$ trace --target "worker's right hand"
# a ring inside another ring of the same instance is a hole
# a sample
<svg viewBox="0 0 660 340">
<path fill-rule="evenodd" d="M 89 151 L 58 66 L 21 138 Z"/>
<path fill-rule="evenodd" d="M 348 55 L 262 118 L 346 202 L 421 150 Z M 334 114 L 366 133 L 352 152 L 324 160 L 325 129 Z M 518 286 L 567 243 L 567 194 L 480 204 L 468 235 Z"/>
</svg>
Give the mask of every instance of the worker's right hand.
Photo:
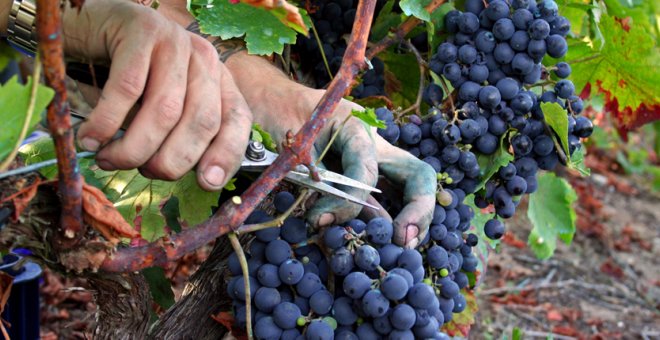
<svg viewBox="0 0 660 340">
<path fill-rule="evenodd" d="M 89 118 L 79 129 L 77 139 L 80 146 L 87 150 L 98 151 L 97 164 L 106 170 L 139 168 L 146 177 L 172 180 L 178 178 L 197 165 L 198 183 L 207 190 L 220 190 L 238 169 L 248 141 L 252 118 L 251 112 L 229 73 L 219 59 L 216 50 L 209 42 L 166 19 L 153 9 L 126 0 L 87 0 L 79 13 L 77 9 L 67 8 L 64 13 L 64 38 L 66 55 L 81 61 L 110 65 L 109 77 Z M 122 138 L 115 141 L 111 140 L 126 118 L 128 112 L 142 96 L 141 107 Z"/>
</svg>

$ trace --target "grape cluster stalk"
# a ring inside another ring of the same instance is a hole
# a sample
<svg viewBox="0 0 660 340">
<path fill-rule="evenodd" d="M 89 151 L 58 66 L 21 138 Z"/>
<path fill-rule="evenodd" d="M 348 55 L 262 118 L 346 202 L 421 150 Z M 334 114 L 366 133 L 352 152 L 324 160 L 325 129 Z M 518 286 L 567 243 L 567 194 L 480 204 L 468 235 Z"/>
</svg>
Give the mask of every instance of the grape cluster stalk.
<svg viewBox="0 0 660 340">
<path fill-rule="evenodd" d="M 440 110 L 445 99 L 443 88 L 436 84 L 429 84 L 424 91 L 424 101 L 432 107 L 425 118 L 413 115 L 398 120 L 389 109 L 381 108 L 375 113 L 388 125 L 377 132 L 391 143 L 400 146 L 429 164 L 435 169 L 441 182 L 441 193 L 448 189 L 460 189 L 466 194 L 475 194 L 474 203 L 479 209 L 494 206 L 495 216 L 485 224 L 485 235 L 492 239 L 500 239 L 506 231 L 502 220 L 513 216 L 522 196 L 537 191 L 537 170 L 552 170 L 560 163 L 566 164 L 567 158 L 581 147 L 581 138 L 590 137 L 594 127 L 589 118 L 580 115 L 584 107 L 570 79 L 571 67 L 566 61 L 547 67 L 542 64 L 544 58 L 562 58 L 569 48 L 564 37 L 570 32 L 570 23 L 565 17 L 558 15 L 558 5 L 552 0 L 535 1 L 523 0 L 510 1 L 492 0 L 485 3 L 481 0 L 466 0 L 465 11 L 451 10 L 445 17 L 445 28 L 451 35 L 439 45 L 429 62 L 429 69 L 455 88 L 456 106 L 448 110 Z M 568 155 L 564 152 L 557 135 L 547 125 L 541 103 L 556 103 L 565 111 L 568 124 Z M 478 162 L 499 151 L 512 152 L 513 160 L 501 168 L 482 186 L 484 171 Z"/>
</svg>

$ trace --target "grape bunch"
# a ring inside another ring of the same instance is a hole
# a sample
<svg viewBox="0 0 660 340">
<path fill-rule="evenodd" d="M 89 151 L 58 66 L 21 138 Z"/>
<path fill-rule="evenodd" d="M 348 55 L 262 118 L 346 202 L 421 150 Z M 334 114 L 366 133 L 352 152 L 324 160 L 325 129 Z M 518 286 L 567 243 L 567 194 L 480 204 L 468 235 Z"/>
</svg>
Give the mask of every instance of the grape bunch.
<svg viewBox="0 0 660 340">
<path fill-rule="evenodd" d="M 466 307 L 466 300 L 461 290 L 469 286 L 468 274 L 476 270 L 478 261 L 472 251 L 478 240 L 475 234 L 464 234 L 464 221 L 470 218 L 470 210 L 459 208 L 461 198 L 450 191 L 447 206 L 436 205 L 431 230 L 426 238 L 417 249 L 405 249 L 392 243 L 393 224 L 380 216 L 367 222 L 358 219 L 324 229 L 319 235 L 309 235 L 304 221 L 294 217 L 288 217 L 282 226 L 257 231 L 247 253 L 252 316 L 250 321 L 257 339 L 449 339 L 440 330 L 443 324 L 452 320 L 453 314 L 462 312 Z M 232 276 L 227 283 L 227 291 L 233 302 L 233 309 L 236 325 L 243 328 L 247 325 L 244 281 L 238 257 L 234 253 L 229 257 L 227 267 Z M 287 192 L 280 192 L 275 196 L 274 205 L 278 212 L 286 211 L 293 201 L 293 196 Z M 245 223 L 260 223 L 272 219 L 264 211 L 256 210 Z"/>
<path fill-rule="evenodd" d="M 326 86 L 331 80 L 329 72 L 334 75 L 339 69 L 347 46 L 345 36 L 350 35 L 355 17 L 357 1 L 349 0 L 333 0 L 331 1 L 318 1 L 314 2 L 315 11 L 311 16 L 316 31 L 321 42 L 321 47 L 313 34 L 306 38 L 298 39 L 295 49 L 299 53 L 303 69 L 311 70 L 318 88 Z M 362 98 L 380 95 L 384 95 L 384 63 L 378 58 L 373 58 L 371 62 L 373 67 L 362 75 L 362 82 L 352 90 L 351 95 L 356 98 Z M 320 51 L 324 53 L 328 66 L 327 68 Z"/>
<path fill-rule="evenodd" d="M 583 103 L 570 80 L 571 66 L 563 61 L 547 68 L 541 63 L 546 55 L 556 59 L 564 56 L 569 48 L 564 37 L 570 32 L 570 23 L 565 17 L 558 15 L 558 5 L 552 0 L 533 1 L 529 0 L 499 1 L 466 0 L 465 11 L 451 10 L 445 17 L 445 28 L 451 35 L 438 46 L 429 63 L 430 70 L 450 83 L 455 90 L 456 106 L 447 112 L 440 111 L 444 94 L 441 87 L 431 83 L 424 91 L 424 101 L 432 107 L 427 117 L 409 116 L 406 122 L 394 119 L 390 111 L 383 108 L 377 111 L 378 118 L 387 122 L 387 127 L 378 131 L 380 135 L 424 160 L 435 168 L 444 187 L 461 189 L 468 194 L 476 191 L 475 204 L 479 209 L 494 205 L 496 216 L 485 225 L 485 233 L 489 238 L 498 239 L 504 234 L 504 225 L 500 219 L 513 217 L 521 196 L 537 191 L 537 170 L 553 170 L 560 162 L 565 165 L 568 157 L 581 147 L 581 138 L 590 137 L 594 127 L 589 118 L 580 115 L 583 110 Z M 545 121 L 541 103 L 556 103 L 566 111 L 568 123 L 568 156 L 564 153 L 561 144 Z M 477 157 L 495 154 L 499 149 L 512 150 L 513 161 L 502 167 L 480 188 L 483 174 Z"/>
</svg>

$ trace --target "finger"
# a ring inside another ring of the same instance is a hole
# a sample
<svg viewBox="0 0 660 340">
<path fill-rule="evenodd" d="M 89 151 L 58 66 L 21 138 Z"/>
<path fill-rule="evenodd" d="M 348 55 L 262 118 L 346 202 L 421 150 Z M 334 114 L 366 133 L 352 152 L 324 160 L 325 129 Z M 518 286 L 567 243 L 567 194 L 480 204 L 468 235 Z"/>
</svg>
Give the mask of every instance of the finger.
<svg viewBox="0 0 660 340">
<path fill-rule="evenodd" d="M 374 218 L 381 217 L 386 219 L 391 222 L 393 219 L 384 207 L 370 194 L 367 198 L 366 202 L 378 208 L 378 210 L 368 207 L 367 206 L 363 207 L 359 215 L 359 218 L 364 221 L 369 221 Z"/>
<path fill-rule="evenodd" d="M 186 32 L 179 32 L 174 29 L 169 42 L 176 48 L 166 47 L 162 44 L 157 45 L 153 52 L 149 73 L 149 80 L 144 93 L 142 106 L 122 138 L 111 143 L 97 154 L 97 162 L 103 169 L 130 169 L 138 167 L 147 162 L 155 153 L 179 121 L 182 114 L 186 92 L 188 69 L 191 53 L 191 42 Z"/>
<path fill-rule="evenodd" d="M 141 170 L 147 177 L 174 180 L 179 178 L 195 166 L 211 142 L 217 135 L 221 125 L 221 103 L 219 94 L 221 90 L 220 83 L 220 74 L 216 63 L 205 63 L 197 54 L 193 54 L 188 71 L 188 83 L 184 110 L 180 121 L 153 157 L 145 164 Z"/>
<path fill-rule="evenodd" d="M 374 143 L 369 132 L 362 123 L 352 119 L 342 129 L 332 147 L 336 152 L 341 154 L 343 173 L 346 176 L 371 186 L 375 186 L 378 176 L 378 168 L 375 155 Z M 335 197 L 328 196 L 320 199 L 313 209 L 308 212 L 307 217 L 312 224 L 321 227 L 336 223 L 341 223 L 356 217 L 362 208 L 360 205 Z M 338 186 L 339 189 L 362 200 L 366 200 L 370 193 L 365 190 L 343 186 Z M 336 124 L 331 131 L 342 126 Z"/>
<path fill-rule="evenodd" d="M 431 166 L 403 150 L 393 146 L 377 135 L 378 162 L 381 173 L 391 181 L 403 187 L 403 199 L 404 207 L 394 220 L 394 242 L 405 247 L 414 248 L 422 241 L 428 232 L 430 222 L 431 222 L 435 205 L 435 194 L 437 183 L 436 173 Z"/>
<path fill-rule="evenodd" d="M 245 100 L 234 83 L 231 76 L 221 63 L 221 101 L 222 123 L 219 133 L 202 157 L 197 168 L 198 183 L 206 190 L 220 190 L 239 168 L 245 152 L 249 139 L 252 121 L 252 114 Z"/>
<path fill-rule="evenodd" d="M 141 46 L 136 42 L 143 39 L 126 39 L 119 43 L 113 56 L 113 63 L 110 69 L 108 79 L 96 106 L 85 123 L 82 124 L 78 132 L 78 144 L 83 148 L 90 151 L 95 151 L 110 141 L 119 129 L 131 108 L 142 94 L 146 83 L 153 43 L 149 40 L 142 41 Z"/>
</svg>

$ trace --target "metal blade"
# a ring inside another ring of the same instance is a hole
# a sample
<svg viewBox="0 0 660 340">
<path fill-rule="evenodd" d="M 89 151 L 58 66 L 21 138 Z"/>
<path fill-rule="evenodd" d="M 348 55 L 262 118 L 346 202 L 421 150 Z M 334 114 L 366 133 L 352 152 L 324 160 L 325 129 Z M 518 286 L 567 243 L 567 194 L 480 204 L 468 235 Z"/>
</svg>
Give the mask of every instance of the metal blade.
<svg viewBox="0 0 660 340">
<path fill-rule="evenodd" d="M 381 190 L 370 186 L 348 177 L 325 169 L 317 168 L 320 176 L 321 180 L 329 182 L 347 186 L 372 192 L 381 193 Z M 305 167 L 300 165 L 290 172 L 295 173 L 301 175 L 309 176 L 309 170 Z"/>
<path fill-rule="evenodd" d="M 364 201 L 352 195 L 348 194 L 325 183 L 321 182 L 314 181 L 310 176 L 306 174 L 302 174 L 294 172 L 289 172 L 285 178 L 289 181 L 312 189 L 318 191 L 338 197 L 360 205 L 369 207 L 376 210 L 379 210 L 379 208 Z"/>
</svg>

